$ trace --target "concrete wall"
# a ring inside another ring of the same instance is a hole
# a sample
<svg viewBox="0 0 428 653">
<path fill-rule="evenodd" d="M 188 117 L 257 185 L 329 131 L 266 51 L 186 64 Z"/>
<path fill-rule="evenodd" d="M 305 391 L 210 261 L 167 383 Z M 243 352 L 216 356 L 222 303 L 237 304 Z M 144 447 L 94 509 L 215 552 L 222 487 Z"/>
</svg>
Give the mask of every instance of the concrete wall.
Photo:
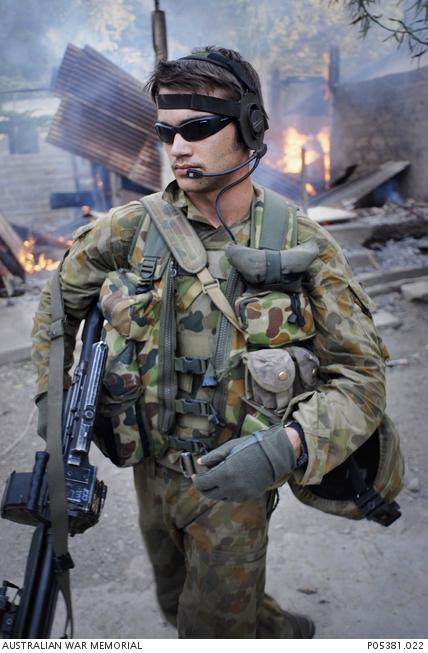
<svg viewBox="0 0 428 653">
<path fill-rule="evenodd" d="M 9 221 L 22 225 L 38 229 L 51 230 L 63 222 L 70 221 L 80 213 L 79 209 L 59 209 L 51 210 L 49 206 L 49 197 L 51 192 L 76 192 L 75 176 L 73 165 L 73 158 L 71 154 L 47 143 L 45 139 L 47 130 L 39 129 L 39 152 L 34 154 L 9 154 L 8 135 L 0 135 L 0 210 Z M 90 166 L 89 162 L 79 157 L 74 157 L 82 191 L 91 188 Z"/>
<path fill-rule="evenodd" d="M 409 160 L 412 165 L 400 184 L 400 191 L 406 196 L 421 200 L 428 201 L 428 185 L 426 180 L 428 165 L 428 66 L 416 71 L 391 75 L 363 82 L 339 85 L 334 93 L 332 124 L 332 155 L 333 177 L 340 176 L 348 165 L 358 164 L 358 172 L 364 173 L 374 170 L 377 165 L 389 160 Z"/>
</svg>

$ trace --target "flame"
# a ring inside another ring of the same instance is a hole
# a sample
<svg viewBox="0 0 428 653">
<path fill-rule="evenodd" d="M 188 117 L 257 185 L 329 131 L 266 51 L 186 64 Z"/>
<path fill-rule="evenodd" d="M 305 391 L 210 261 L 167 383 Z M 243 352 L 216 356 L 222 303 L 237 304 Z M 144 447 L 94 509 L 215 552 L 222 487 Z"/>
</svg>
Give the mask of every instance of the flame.
<svg viewBox="0 0 428 653">
<path fill-rule="evenodd" d="M 285 131 L 283 137 L 283 154 L 282 158 L 275 162 L 274 167 L 279 168 L 285 173 L 298 174 L 302 172 L 302 150 L 305 149 L 305 162 L 307 167 L 322 157 L 323 161 L 324 177 L 324 184 L 327 189 L 331 181 L 330 160 L 330 132 L 327 126 L 323 127 L 315 134 L 306 134 L 300 131 L 296 128 L 290 125 Z M 310 195 L 315 190 L 312 185 L 309 191 Z"/>
<path fill-rule="evenodd" d="M 317 193 L 315 189 L 312 184 L 308 183 L 306 183 L 305 186 L 307 193 L 312 196 L 315 196 Z"/>
<path fill-rule="evenodd" d="M 331 180 L 331 170 L 330 147 L 330 134 L 329 129 L 326 125 L 317 133 L 316 137 L 320 144 L 323 152 L 324 164 L 324 169 L 325 181 L 326 187 L 329 187 Z"/>
<path fill-rule="evenodd" d="M 35 238 L 31 238 L 24 241 L 23 246 L 18 253 L 18 260 L 26 272 L 31 273 L 42 271 L 42 270 L 51 271 L 55 270 L 58 266 L 60 261 L 48 258 L 42 253 L 36 257 L 33 252 L 35 242 Z"/>
</svg>

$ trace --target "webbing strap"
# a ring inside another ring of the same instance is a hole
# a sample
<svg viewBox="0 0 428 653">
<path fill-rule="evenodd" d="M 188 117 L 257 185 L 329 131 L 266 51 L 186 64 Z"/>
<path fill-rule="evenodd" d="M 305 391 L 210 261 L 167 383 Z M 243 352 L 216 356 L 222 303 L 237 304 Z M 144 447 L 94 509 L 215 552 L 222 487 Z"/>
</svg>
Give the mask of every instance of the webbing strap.
<svg viewBox="0 0 428 653">
<path fill-rule="evenodd" d="M 220 288 L 219 281 L 213 277 L 207 268 L 205 268 L 197 273 L 198 278 L 201 283 L 203 292 L 208 295 L 214 304 L 223 314 L 226 318 L 236 329 L 242 333 L 243 331 L 239 324 L 234 312 L 229 302 Z"/>
<path fill-rule="evenodd" d="M 181 268 L 192 274 L 196 274 L 202 286 L 202 291 L 209 296 L 214 305 L 219 309 L 237 330 L 242 331 L 231 306 L 221 289 L 218 280 L 213 277 L 206 266 L 208 261 L 206 251 L 201 241 L 185 215 L 177 208 L 166 202 L 158 193 L 145 197 L 141 200 L 157 228 L 167 243 L 171 251 Z"/>
<path fill-rule="evenodd" d="M 178 451 L 185 451 L 193 453 L 204 453 L 214 448 L 216 441 L 216 436 L 206 436 L 199 438 L 186 438 L 178 436 L 170 435 L 167 438 L 170 447 Z"/>
<path fill-rule="evenodd" d="M 167 259 L 168 248 L 164 239 L 160 233 L 155 223 L 151 221 L 144 247 L 143 258 L 140 264 L 140 270 L 141 278 L 146 282 L 151 283 L 162 274 L 162 270 L 156 275 L 158 261 L 163 259 L 166 265 Z"/>
<path fill-rule="evenodd" d="M 183 373 L 189 373 L 197 375 L 201 375 L 205 373 L 208 367 L 209 357 L 198 357 L 183 356 L 175 358 L 175 371 Z"/>
<path fill-rule="evenodd" d="M 195 274 L 207 265 L 207 254 L 203 245 L 192 226 L 183 213 L 177 208 L 167 202 L 158 194 L 154 194 L 142 198 L 141 200 L 166 243 L 180 266 L 188 273 Z"/>
<path fill-rule="evenodd" d="M 296 246 L 297 242 L 297 226 L 296 211 L 295 207 L 288 205 L 284 197 L 266 188 L 264 190 L 264 200 L 263 219 L 259 248 L 271 250 L 286 249 Z"/>
<path fill-rule="evenodd" d="M 183 398 L 175 400 L 175 405 L 176 413 L 187 415 L 190 414 L 196 416 L 209 416 L 213 415 L 215 411 L 209 402 L 204 400 L 187 398 Z"/>
<path fill-rule="evenodd" d="M 49 455 L 47 470 L 52 540 L 54 555 L 54 568 L 59 588 L 65 601 L 67 614 L 65 628 L 65 632 L 70 624 L 70 636 L 73 637 L 73 619 L 69 570 L 73 565 L 68 549 L 68 513 L 62 443 L 62 415 L 64 359 L 64 312 L 61 294 L 59 274 L 59 269 L 52 278 L 51 297 L 51 325 L 49 333 L 50 341 L 48 393 L 47 451 Z"/>
</svg>

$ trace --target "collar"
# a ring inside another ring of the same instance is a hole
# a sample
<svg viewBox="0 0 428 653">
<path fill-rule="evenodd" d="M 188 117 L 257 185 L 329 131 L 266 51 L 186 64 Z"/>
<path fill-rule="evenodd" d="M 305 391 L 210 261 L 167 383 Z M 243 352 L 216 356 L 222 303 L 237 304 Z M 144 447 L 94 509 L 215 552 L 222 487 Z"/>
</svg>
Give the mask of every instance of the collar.
<svg viewBox="0 0 428 653">
<path fill-rule="evenodd" d="M 207 220 L 193 204 L 189 198 L 182 189 L 180 189 L 175 179 L 168 184 L 162 195 L 163 199 L 177 208 L 181 209 L 185 213 L 189 220 L 199 222 L 210 226 L 214 229 Z M 248 220 L 250 216 L 253 217 L 256 205 L 260 200 L 263 201 L 263 188 L 253 183 L 253 197 L 250 214 L 246 216 L 239 222 L 231 226 L 232 230 Z"/>
</svg>

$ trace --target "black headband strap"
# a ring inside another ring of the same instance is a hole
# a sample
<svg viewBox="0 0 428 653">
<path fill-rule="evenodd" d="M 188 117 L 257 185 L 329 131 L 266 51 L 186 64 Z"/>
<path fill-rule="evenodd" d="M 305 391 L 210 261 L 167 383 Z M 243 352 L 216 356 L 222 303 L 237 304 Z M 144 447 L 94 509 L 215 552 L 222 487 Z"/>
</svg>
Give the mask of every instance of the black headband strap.
<svg viewBox="0 0 428 653">
<path fill-rule="evenodd" d="M 157 97 L 157 105 L 159 109 L 189 109 L 221 115 L 234 118 L 240 118 L 241 108 L 240 102 L 237 102 L 211 96 L 187 93 L 180 93 L 178 94 L 159 94 Z"/>
</svg>

